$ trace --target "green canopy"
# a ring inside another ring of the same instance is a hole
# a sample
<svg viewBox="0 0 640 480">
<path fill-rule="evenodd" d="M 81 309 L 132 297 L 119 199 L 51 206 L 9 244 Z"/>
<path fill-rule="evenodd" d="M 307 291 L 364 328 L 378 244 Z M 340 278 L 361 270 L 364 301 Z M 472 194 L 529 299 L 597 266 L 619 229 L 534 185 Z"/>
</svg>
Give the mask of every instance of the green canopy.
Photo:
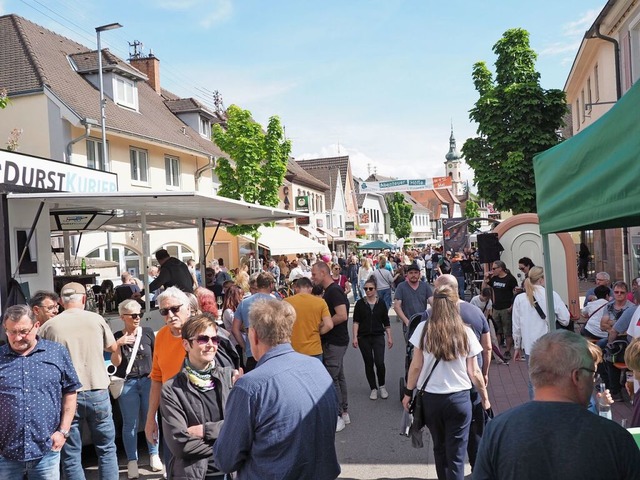
<svg viewBox="0 0 640 480">
<path fill-rule="evenodd" d="M 534 157 L 533 163 L 536 185 L 537 202 L 540 230 L 541 234 L 588 229 L 600 229 L 640 225 L 640 82 L 636 84 L 602 117 L 581 132 L 569 139 Z"/>
<path fill-rule="evenodd" d="M 359 250 L 381 250 L 390 249 L 388 250 L 396 249 L 396 245 L 380 240 L 376 240 L 369 243 L 360 245 L 356 248 Z"/>
</svg>

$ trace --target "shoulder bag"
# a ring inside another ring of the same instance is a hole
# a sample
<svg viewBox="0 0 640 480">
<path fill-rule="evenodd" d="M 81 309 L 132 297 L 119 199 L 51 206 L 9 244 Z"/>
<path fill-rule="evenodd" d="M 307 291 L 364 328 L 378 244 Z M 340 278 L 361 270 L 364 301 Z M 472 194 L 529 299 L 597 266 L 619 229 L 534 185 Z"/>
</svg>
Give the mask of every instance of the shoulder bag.
<svg viewBox="0 0 640 480">
<path fill-rule="evenodd" d="M 409 430 L 409 435 L 412 441 L 412 446 L 415 448 L 423 448 L 422 431 L 426 423 L 424 418 L 423 407 L 425 389 L 429 380 L 433 373 L 440 359 L 436 359 L 434 364 L 431 370 L 420 389 L 415 394 L 409 405 L 409 412 L 412 416 L 412 421 Z"/>
<path fill-rule="evenodd" d="M 141 327 L 137 327 L 136 332 L 136 339 L 133 348 L 132 353 L 127 366 L 124 379 L 113 374 L 110 378 L 109 391 L 114 399 L 117 399 L 122 393 L 126 379 L 133 367 L 133 363 L 134 363 L 141 340 L 142 335 L 142 331 Z"/>
</svg>

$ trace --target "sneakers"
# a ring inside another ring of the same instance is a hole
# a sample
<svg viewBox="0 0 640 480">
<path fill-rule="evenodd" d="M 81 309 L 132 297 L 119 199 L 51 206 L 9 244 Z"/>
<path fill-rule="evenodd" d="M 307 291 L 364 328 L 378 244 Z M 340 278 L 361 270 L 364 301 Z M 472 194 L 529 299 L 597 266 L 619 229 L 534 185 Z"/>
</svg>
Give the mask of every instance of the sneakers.
<svg viewBox="0 0 640 480">
<path fill-rule="evenodd" d="M 372 391 L 371 389 L 371 393 L 369 397 L 372 400 L 377 400 L 378 396 L 378 392 L 377 389 L 373 389 Z"/>
<path fill-rule="evenodd" d="M 163 465 L 160 458 L 158 454 L 153 454 L 151 455 L 150 456 L 150 467 L 152 471 L 159 471 L 163 470 Z"/>
<path fill-rule="evenodd" d="M 345 422 L 342 417 L 343 416 L 338 416 L 337 419 L 336 433 L 342 431 L 345 427 Z"/>
<path fill-rule="evenodd" d="M 136 460 L 133 460 L 128 462 L 127 471 L 127 478 L 130 479 L 135 479 L 139 478 L 138 464 Z"/>
<path fill-rule="evenodd" d="M 381 386 L 379 389 L 380 393 L 380 397 L 383 399 L 387 399 L 389 396 L 389 394 L 386 389 L 385 386 Z"/>
<path fill-rule="evenodd" d="M 345 412 L 342 413 L 342 418 L 345 424 L 347 425 L 351 423 L 351 422 L 350 418 L 349 413 Z"/>
</svg>

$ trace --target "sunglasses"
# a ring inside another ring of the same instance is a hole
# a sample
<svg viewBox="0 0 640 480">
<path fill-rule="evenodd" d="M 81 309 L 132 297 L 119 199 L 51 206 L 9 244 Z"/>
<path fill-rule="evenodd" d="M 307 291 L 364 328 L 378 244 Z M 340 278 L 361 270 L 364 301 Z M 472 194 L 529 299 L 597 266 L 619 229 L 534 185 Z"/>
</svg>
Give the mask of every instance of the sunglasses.
<svg viewBox="0 0 640 480">
<path fill-rule="evenodd" d="M 167 308 L 161 308 L 159 309 L 159 313 L 163 316 L 167 316 L 170 310 L 173 314 L 177 314 L 179 312 L 183 305 L 176 305 L 178 306 L 174 306 Z"/>
<path fill-rule="evenodd" d="M 133 319 L 136 319 L 141 318 L 141 314 L 139 313 L 133 313 L 129 314 L 124 314 L 122 315 L 129 316 Z"/>
<path fill-rule="evenodd" d="M 211 341 L 214 345 L 218 345 L 219 343 L 219 336 L 198 335 L 198 336 L 190 338 L 191 341 L 195 341 L 200 345 L 206 345 Z"/>
<path fill-rule="evenodd" d="M 364 287 L 363 289 L 366 291 L 371 291 L 375 290 L 375 287 Z"/>
<path fill-rule="evenodd" d="M 628 292 L 624 291 L 614 291 L 614 294 L 625 294 Z"/>
</svg>

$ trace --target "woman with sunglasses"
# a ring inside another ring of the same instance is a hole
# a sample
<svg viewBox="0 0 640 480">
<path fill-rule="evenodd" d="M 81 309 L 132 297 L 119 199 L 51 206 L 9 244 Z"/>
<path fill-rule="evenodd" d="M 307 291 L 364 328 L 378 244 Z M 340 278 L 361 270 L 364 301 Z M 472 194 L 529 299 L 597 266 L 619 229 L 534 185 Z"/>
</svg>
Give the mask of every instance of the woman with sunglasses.
<svg viewBox="0 0 640 480">
<path fill-rule="evenodd" d="M 387 336 L 387 347 L 392 349 L 393 343 L 388 313 L 385 302 L 377 297 L 376 280 L 372 277 L 366 280 L 363 288 L 365 296 L 355 303 L 353 317 L 353 347 L 360 349 L 365 367 L 365 374 L 371 390 L 369 399 L 377 400 L 379 394 L 382 399 L 387 399 L 389 395 L 385 385 L 386 368 L 384 363 L 385 345 L 385 332 Z"/>
<path fill-rule="evenodd" d="M 146 418 L 148 412 L 151 381 L 149 377 L 151 370 L 155 338 L 153 330 L 148 327 L 140 327 L 141 307 L 137 300 L 130 299 L 122 302 L 118 307 L 119 314 L 124 323 L 124 328 L 114 334 L 118 348 L 111 356 L 111 361 L 117 368 L 115 375 L 121 378 L 126 378 L 123 389 L 118 401 L 123 420 L 122 431 L 122 438 L 128 461 L 128 478 L 138 478 L 138 455 L 137 448 L 139 417 Z M 157 444 L 148 443 L 151 469 L 155 471 L 162 470 L 163 466 L 159 456 Z M 135 342 L 139 334 L 140 340 L 130 372 L 126 376 L 126 371 L 132 356 Z"/>
<path fill-rule="evenodd" d="M 194 480 L 206 480 L 221 479 L 225 476 L 215 468 L 212 448 L 222 426 L 226 401 L 234 382 L 241 374 L 231 367 L 223 367 L 215 360 L 220 340 L 215 320 L 209 314 L 201 314 L 190 318 L 182 327 L 182 341 L 186 354 L 183 367 L 177 375 L 163 384 L 160 405 L 165 440 L 173 456 L 167 466 L 167 478 L 174 478 Z"/>
<path fill-rule="evenodd" d="M 344 290 L 347 295 L 351 292 L 351 285 L 347 277 L 341 274 L 341 266 L 337 263 L 333 263 L 331 266 L 331 275 L 333 280 Z"/>
</svg>

